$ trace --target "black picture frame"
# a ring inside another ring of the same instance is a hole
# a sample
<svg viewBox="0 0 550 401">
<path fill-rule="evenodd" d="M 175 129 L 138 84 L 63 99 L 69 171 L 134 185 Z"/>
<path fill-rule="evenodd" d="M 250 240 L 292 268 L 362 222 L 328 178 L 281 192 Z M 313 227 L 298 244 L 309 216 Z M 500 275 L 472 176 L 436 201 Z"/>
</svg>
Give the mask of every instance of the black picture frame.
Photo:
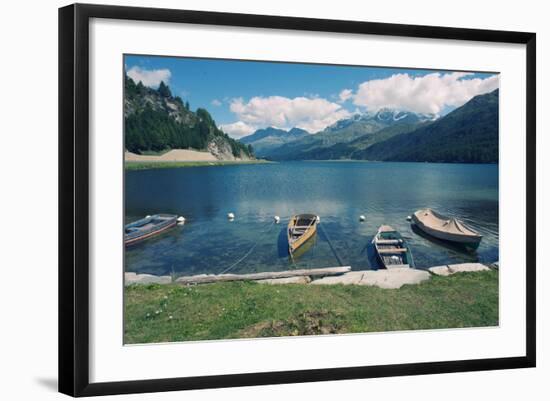
<svg viewBox="0 0 550 401">
<path fill-rule="evenodd" d="M 59 9 L 59 344 L 59 391 L 72 396 L 87 396 L 227 387 L 334 380 L 534 367 L 536 363 L 536 255 L 536 187 L 535 174 L 536 158 L 536 33 L 408 25 L 274 16 L 98 5 L 74 4 Z M 520 357 L 466 360 L 374 366 L 358 366 L 339 368 L 172 378 L 115 382 L 90 383 L 89 378 L 89 180 L 89 100 L 89 23 L 91 18 L 149 21 L 243 27 L 361 34 L 522 44 L 526 46 L 526 150 L 527 154 L 526 179 L 526 240 L 526 354 Z"/>
</svg>

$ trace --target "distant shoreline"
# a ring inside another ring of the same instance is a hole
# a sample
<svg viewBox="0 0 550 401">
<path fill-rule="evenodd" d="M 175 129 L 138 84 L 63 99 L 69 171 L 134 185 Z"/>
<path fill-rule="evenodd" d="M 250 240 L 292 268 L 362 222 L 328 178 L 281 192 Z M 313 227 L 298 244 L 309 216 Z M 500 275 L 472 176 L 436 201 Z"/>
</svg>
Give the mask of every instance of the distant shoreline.
<svg viewBox="0 0 550 401">
<path fill-rule="evenodd" d="M 174 168 L 199 167 L 220 166 L 254 164 L 262 164 L 275 163 L 269 161 L 258 159 L 260 160 L 227 160 L 205 161 L 125 161 L 124 168 L 126 171 L 145 170 L 153 169 Z"/>
<path fill-rule="evenodd" d="M 497 165 L 500 163 L 460 162 L 451 162 L 439 161 L 435 162 L 421 161 L 364 160 L 354 159 L 333 159 L 319 160 L 315 159 L 299 160 L 279 160 L 251 159 L 245 160 L 241 159 L 231 160 L 224 160 L 216 159 L 211 153 L 184 149 L 176 149 L 160 155 L 139 155 L 128 152 L 125 153 L 124 162 L 124 170 L 143 170 L 167 168 L 201 167 L 234 165 L 247 164 L 261 164 L 294 163 L 298 162 L 311 163 L 323 162 L 338 163 L 405 163 L 448 164 L 492 165 Z M 200 157 L 205 154 L 210 157 Z M 179 154 L 175 155 L 176 150 Z"/>
<path fill-rule="evenodd" d="M 306 162 L 311 163 L 320 162 L 343 163 L 350 163 L 354 162 L 363 163 L 404 163 L 427 164 L 449 164 L 472 165 L 498 165 L 498 162 L 482 163 L 484 162 L 460 162 L 452 161 L 454 162 L 436 161 L 402 161 L 380 160 L 372 160 L 350 159 L 306 159 L 302 160 L 268 160 L 266 161 L 275 163 L 294 162 Z"/>
<path fill-rule="evenodd" d="M 153 154 L 138 154 L 126 151 L 124 155 L 125 165 L 125 170 L 138 170 L 164 168 L 177 168 L 188 167 L 211 166 L 229 165 L 236 164 L 254 164 L 268 162 L 264 160 L 250 159 L 241 159 L 225 160 L 219 159 L 210 152 L 206 151 L 201 151 L 190 149 L 172 149 L 163 153 Z"/>
</svg>

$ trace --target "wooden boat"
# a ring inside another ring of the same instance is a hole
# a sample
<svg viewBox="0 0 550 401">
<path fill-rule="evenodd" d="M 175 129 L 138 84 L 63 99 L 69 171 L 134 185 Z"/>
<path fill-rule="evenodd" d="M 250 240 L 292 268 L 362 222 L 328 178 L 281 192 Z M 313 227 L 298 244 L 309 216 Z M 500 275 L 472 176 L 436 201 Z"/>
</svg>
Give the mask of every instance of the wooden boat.
<svg viewBox="0 0 550 401">
<path fill-rule="evenodd" d="M 412 217 L 412 221 L 419 229 L 432 236 L 439 239 L 456 243 L 475 249 L 479 246 L 482 236 L 476 231 L 458 219 L 442 215 L 428 208 L 416 211 Z"/>
<path fill-rule="evenodd" d="M 157 214 L 155 215 L 149 216 L 126 225 L 125 224 L 124 237 L 124 242 L 126 246 L 133 244 L 159 234 L 176 225 L 177 221 L 177 215 L 161 214 Z"/>
<path fill-rule="evenodd" d="M 308 240 L 315 235 L 317 227 L 318 216 L 313 214 L 299 214 L 291 217 L 288 226 L 287 235 L 288 239 L 289 253 L 291 254 Z"/>
<path fill-rule="evenodd" d="M 305 241 L 302 246 L 296 248 L 294 252 L 290 253 L 289 256 L 293 261 L 297 261 L 298 260 L 304 255 L 310 251 L 316 244 L 317 236 L 313 235 L 310 239 Z"/>
<path fill-rule="evenodd" d="M 379 227 L 378 231 L 373 240 L 377 256 L 384 267 L 388 269 L 397 268 L 405 268 L 414 267 L 414 264 L 411 252 L 401 234 L 390 226 L 386 225 L 383 225 Z"/>
</svg>

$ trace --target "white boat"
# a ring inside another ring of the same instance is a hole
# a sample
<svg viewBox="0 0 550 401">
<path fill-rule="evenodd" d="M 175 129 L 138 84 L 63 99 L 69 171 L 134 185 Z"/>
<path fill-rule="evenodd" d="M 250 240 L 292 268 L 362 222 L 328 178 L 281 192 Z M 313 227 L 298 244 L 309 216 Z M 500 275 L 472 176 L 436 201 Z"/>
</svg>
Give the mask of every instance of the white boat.
<svg viewBox="0 0 550 401">
<path fill-rule="evenodd" d="M 447 241 L 458 243 L 474 249 L 478 247 L 483 236 L 460 220 L 455 218 L 442 215 L 428 208 L 416 211 L 412 217 L 412 221 L 419 229 L 436 238 Z"/>
</svg>

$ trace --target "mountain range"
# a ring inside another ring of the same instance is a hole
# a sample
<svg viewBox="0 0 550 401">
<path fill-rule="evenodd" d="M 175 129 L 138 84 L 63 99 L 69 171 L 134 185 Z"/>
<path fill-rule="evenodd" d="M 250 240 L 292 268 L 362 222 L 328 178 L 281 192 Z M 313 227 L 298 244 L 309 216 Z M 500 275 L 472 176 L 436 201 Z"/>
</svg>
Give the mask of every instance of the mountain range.
<svg viewBox="0 0 550 401">
<path fill-rule="evenodd" d="M 427 121 L 431 121 L 436 117 L 432 115 L 422 114 L 393 110 L 385 108 L 375 113 L 355 114 L 350 118 L 340 120 L 318 133 L 312 135 L 302 130 L 306 135 L 287 137 L 282 138 L 279 130 L 277 140 L 260 132 L 261 139 L 260 144 L 262 148 L 260 153 L 257 147 L 256 135 L 258 131 L 251 135 L 240 140 L 244 143 L 252 145 L 257 155 L 274 160 L 295 160 L 343 158 L 345 155 L 339 155 L 338 151 L 345 149 L 345 145 L 364 137 L 364 141 L 370 144 L 376 138 L 380 140 L 416 127 Z M 268 148 L 264 146 L 265 141 L 272 143 Z M 375 134 L 380 132 L 380 136 Z"/>
<path fill-rule="evenodd" d="M 288 131 L 271 127 L 260 129 L 254 132 L 254 134 L 241 138 L 240 141 L 244 144 L 253 146 L 254 151 L 256 156 L 261 157 L 265 157 L 269 155 L 270 150 L 271 150 L 289 142 L 295 141 L 309 135 L 308 131 L 298 128 L 293 128 Z"/>
<path fill-rule="evenodd" d="M 430 124 L 407 133 L 403 133 L 374 144 L 355 155 L 359 159 L 389 161 L 451 162 L 474 163 L 498 163 L 499 159 L 498 149 L 499 137 L 499 93 L 498 89 L 490 93 L 476 96 L 462 106 Z"/>
<path fill-rule="evenodd" d="M 289 135 L 292 130 L 288 131 L 271 128 L 257 131 L 252 135 L 242 138 L 242 142 L 253 147 L 259 156 L 273 160 L 330 160 L 347 159 L 393 161 L 466 162 L 498 163 L 498 98 L 499 94 L 498 89 L 490 93 L 476 96 L 462 106 L 439 118 L 433 115 L 386 109 L 382 109 L 374 113 L 357 114 L 348 119 L 340 120 L 317 134 L 308 134 L 301 130 L 299 135 Z M 255 149 L 259 145 L 261 152 Z"/>
</svg>

